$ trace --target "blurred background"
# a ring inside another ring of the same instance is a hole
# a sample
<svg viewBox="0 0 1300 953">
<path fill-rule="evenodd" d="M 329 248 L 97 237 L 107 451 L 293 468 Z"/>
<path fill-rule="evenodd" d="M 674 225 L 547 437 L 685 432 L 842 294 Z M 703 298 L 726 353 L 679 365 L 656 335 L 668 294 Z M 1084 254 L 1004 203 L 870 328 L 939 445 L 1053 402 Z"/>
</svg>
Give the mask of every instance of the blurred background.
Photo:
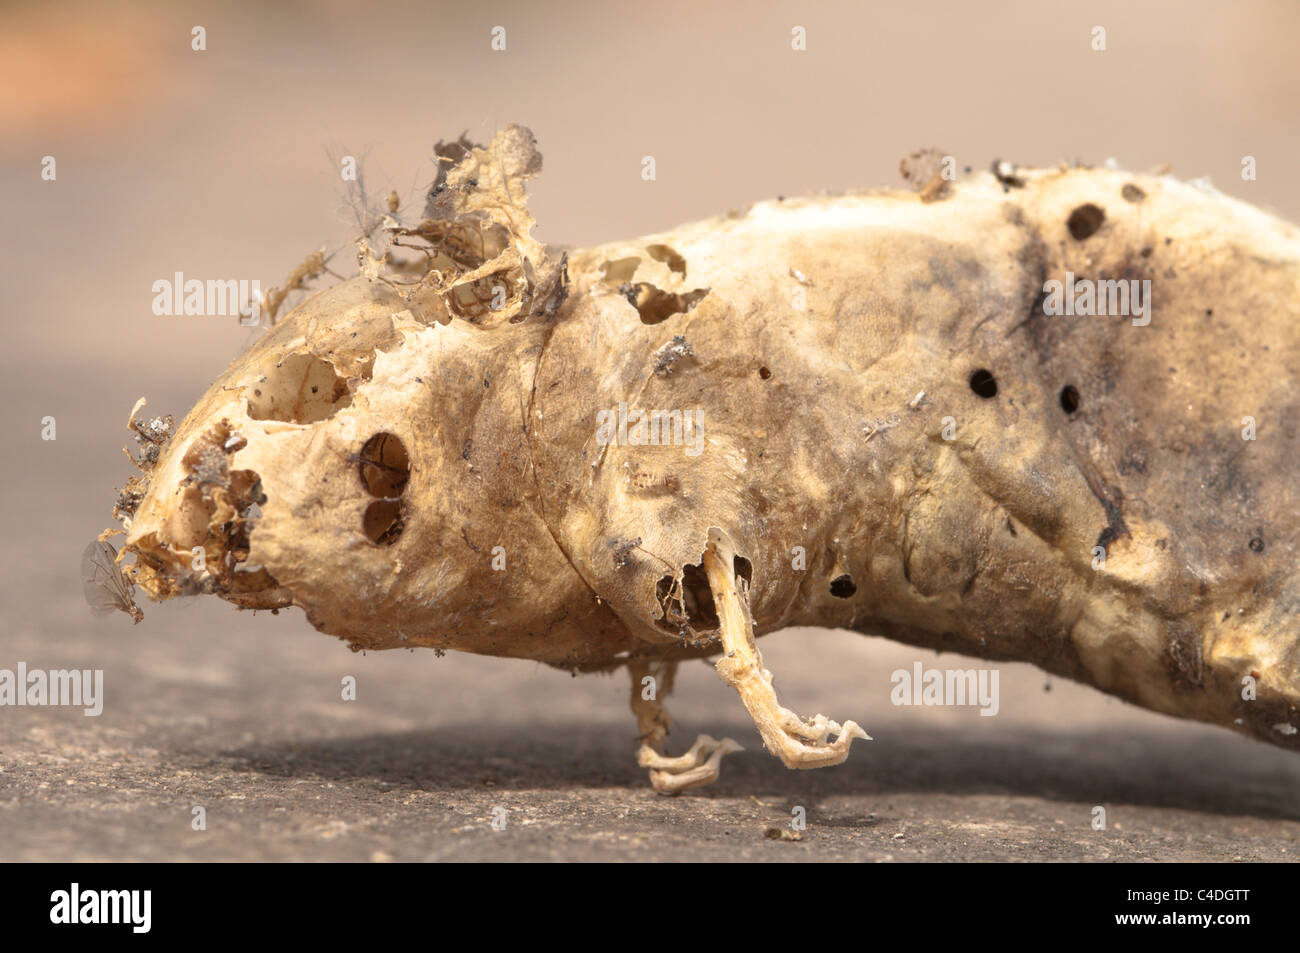
<svg viewBox="0 0 1300 953">
<path fill-rule="evenodd" d="M 145 606 L 145 623 L 91 618 L 80 596 L 79 553 L 110 520 L 114 491 L 128 477 L 126 416 L 137 397 L 179 418 L 255 334 L 232 318 L 154 316 L 152 282 L 173 276 L 253 279 L 272 287 L 312 249 L 342 247 L 353 231 L 337 158 L 356 155 L 374 196 L 393 190 L 414 206 L 433 175 L 432 143 L 464 133 L 481 142 L 512 120 L 536 132 L 546 165 L 530 191 L 541 240 L 580 245 L 646 233 L 773 196 L 900 184 L 899 158 L 932 145 L 981 170 L 997 157 L 1028 165 L 1109 160 L 1137 170 L 1160 166 L 1299 220 L 1300 3 L 1284 0 L 1130 2 L 650 3 L 7 3 L 0 10 L 0 159 L 4 232 L 0 279 L 7 363 L 0 390 L 6 437 L 0 667 L 103 667 L 110 699 L 99 720 L 58 709 L 0 709 L 0 859 L 200 858 L 745 857 L 792 859 L 761 835 L 763 823 L 788 821 L 790 802 L 819 804 L 802 858 L 1286 858 L 1298 850 L 1297 759 L 1220 731 L 1155 716 L 1018 666 L 1004 666 L 1000 717 L 889 707 L 889 672 L 932 654 L 842 633 L 785 632 L 763 644 L 790 707 L 861 720 L 877 739 L 842 769 L 791 775 L 766 756 L 733 695 L 698 663 L 680 679 L 676 744 L 727 730 L 749 745 L 717 787 L 696 798 L 657 801 L 632 763 L 634 731 L 621 678 L 572 679 L 529 663 L 421 653 L 355 657 L 292 612 L 251 616 L 217 601 Z M 528 820 L 513 841 L 485 835 L 490 806 L 502 798 Z M 190 829 L 190 806 L 204 802 L 218 819 L 205 839 Z M 1097 803 L 1120 819 L 1101 835 L 1088 827 Z M 360 677 L 359 701 L 339 702 L 339 678 Z M 641 180 L 642 156 L 656 157 L 657 180 Z M 1257 159 L 1257 181 L 1240 178 L 1245 155 Z M 41 439 L 44 417 L 55 417 L 57 440 Z M 54 156 L 57 179 L 42 179 L 43 157 Z M 806 30 L 806 50 L 792 50 L 793 28 Z M 505 50 L 491 48 L 496 26 L 505 28 Z M 334 267 L 354 272 L 347 250 Z"/>
</svg>

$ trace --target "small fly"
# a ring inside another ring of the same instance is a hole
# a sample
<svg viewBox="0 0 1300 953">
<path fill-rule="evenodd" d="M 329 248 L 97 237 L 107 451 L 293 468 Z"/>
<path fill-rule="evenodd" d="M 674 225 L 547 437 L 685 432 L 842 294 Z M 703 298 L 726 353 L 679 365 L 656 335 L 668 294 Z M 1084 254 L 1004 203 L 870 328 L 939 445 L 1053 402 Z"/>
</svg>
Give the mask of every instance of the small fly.
<svg viewBox="0 0 1300 953">
<path fill-rule="evenodd" d="M 115 609 L 128 613 L 137 624 L 143 619 L 143 613 L 136 605 L 133 598 L 133 586 L 126 578 L 117 564 L 117 550 L 106 541 L 95 539 L 83 551 L 81 570 L 84 596 L 94 615 L 102 615 Z"/>
</svg>

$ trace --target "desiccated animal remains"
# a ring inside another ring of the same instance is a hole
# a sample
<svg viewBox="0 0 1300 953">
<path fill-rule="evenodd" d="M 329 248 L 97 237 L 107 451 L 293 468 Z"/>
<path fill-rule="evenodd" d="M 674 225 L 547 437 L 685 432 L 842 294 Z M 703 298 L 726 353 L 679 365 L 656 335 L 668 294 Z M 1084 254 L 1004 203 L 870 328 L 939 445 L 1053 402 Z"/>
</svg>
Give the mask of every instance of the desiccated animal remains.
<svg viewBox="0 0 1300 953">
<path fill-rule="evenodd" d="M 1300 325 L 1300 231 L 1218 192 L 1165 177 L 1080 167 L 973 174 L 926 193 L 885 191 L 769 202 L 648 237 L 560 254 L 534 241 L 522 183 L 541 168 L 531 133 L 511 125 L 486 148 L 462 141 L 438 148 L 440 169 L 419 222 L 392 217 L 359 243 L 360 274 L 308 299 L 270 329 L 213 384 L 127 493 L 125 573 L 153 599 L 206 591 L 248 608 L 302 607 L 312 625 L 363 650 L 419 646 L 536 659 L 574 672 L 629 668 L 642 745 L 639 759 L 666 793 L 711 780 L 734 743 L 703 737 L 682 756 L 665 754 L 668 720 L 662 706 L 678 661 L 715 655 L 772 752 L 791 768 L 838 764 L 863 732 L 854 722 L 800 718 L 780 705 L 754 637 L 793 625 L 842 627 L 984 658 L 1027 661 L 1155 710 L 1220 724 L 1293 749 L 1300 745 L 1300 585 L 1296 580 Z"/>
</svg>

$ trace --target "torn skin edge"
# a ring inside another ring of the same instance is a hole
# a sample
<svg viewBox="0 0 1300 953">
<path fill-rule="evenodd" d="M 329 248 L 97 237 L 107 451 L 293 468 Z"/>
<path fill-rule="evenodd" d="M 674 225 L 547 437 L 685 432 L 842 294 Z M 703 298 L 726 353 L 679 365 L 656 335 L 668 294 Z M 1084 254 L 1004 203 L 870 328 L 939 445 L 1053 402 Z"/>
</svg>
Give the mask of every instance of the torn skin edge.
<svg viewBox="0 0 1300 953">
<path fill-rule="evenodd" d="M 711 550 L 718 551 L 719 547 L 730 555 L 727 559 L 738 584 L 738 588 L 747 605 L 753 574 L 751 559 L 735 552 L 728 535 L 718 527 L 710 527 L 698 562 L 681 565 L 675 572 L 663 575 L 656 585 L 655 599 L 661 613 L 654 621 L 661 630 L 671 633 L 687 645 L 709 647 L 715 652 L 721 650 L 721 622 L 705 566 L 705 556 Z"/>
<path fill-rule="evenodd" d="M 513 124 L 500 131 L 488 147 L 477 146 L 465 138 L 434 147 L 440 165 L 438 178 L 429 191 L 424 220 L 414 227 L 390 226 L 391 247 L 410 249 L 424 256 L 423 272 L 414 271 L 410 262 L 395 262 L 387 251 L 376 258 L 362 239 L 358 247 L 362 274 L 371 280 L 384 282 L 406 301 L 432 296 L 449 319 L 459 317 L 477 326 L 488 327 L 540 318 L 549 322 L 568 294 L 567 255 L 555 260 L 530 233 L 536 222 L 528 210 L 524 182 L 541 171 L 542 159 L 533 136 L 526 128 Z M 412 280 L 399 280 L 399 276 L 413 272 L 419 276 Z"/>
<path fill-rule="evenodd" d="M 224 418 L 190 444 L 182 458 L 186 473 L 176 491 L 181 498 L 176 509 L 189 528 L 185 539 L 164 542 L 151 533 L 129 547 L 137 560 L 124 573 L 155 602 L 186 595 L 215 594 L 244 608 L 277 610 L 292 605 L 292 597 L 264 567 L 247 567 L 251 534 L 266 498 L 256 471 L 232 468 L 233 458 L 245 444 Z"/>
</svg>

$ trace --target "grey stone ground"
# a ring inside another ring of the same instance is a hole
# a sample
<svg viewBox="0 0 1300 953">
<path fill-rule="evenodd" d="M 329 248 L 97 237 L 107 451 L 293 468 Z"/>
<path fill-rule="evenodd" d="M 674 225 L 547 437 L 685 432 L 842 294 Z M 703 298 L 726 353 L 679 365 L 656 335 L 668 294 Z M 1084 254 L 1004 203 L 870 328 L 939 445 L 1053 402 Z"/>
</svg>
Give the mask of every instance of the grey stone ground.
<svg viewBox="0 0 1300 953">
<path fill-rule="evenodd" d="M 421 652 L 360 655 L 311 630 L 297 612 L 254 616 L 215 602 L 150 607 L 138 628 L 123 616 L 93 620 L 75 592 L 76 547 L 49 546 L 67 565 L 67 586 L 39 605 L 22 593 L 6 592 L 16 625 L 0 645 L 0 666 L 104 668 L 107 706 L 98 719 L 68 709 L 0 708 L 0 859 L 7 860 L 908 860 L 1287 860 L 1300 853 L 1300 759 L 1220 731 L 1147 714 L 1073 684 L 1051 681 L 1025 666 L 1002 666 L 1001 714 L 895 708 L 888 702 L 889 672 L 931 654 L 845 633 L 792 630 L 764 641 L 785 700 L 802 710 L 858 719 L 875 735 L 841 768 L 793 774 L 767 755 L 737 701 L 701 662 L 686 667 L 676 693 L 674 746 L 685 746 L 697 731 L 732 734 L 749 749 L 727 760 L 720 784 L 679 798 L 657 797 L 633 762 L 634 730 L 622 677 L 572 677 L 530 663 Z M 767 827 L 787 827 L 794 806 L 805 807 L 809 824 L 802 843 L 767 839 Z M 340 700 L 343 676 L 358 678 L 357 701 Z M 1092 808 L 1107 809 L 1108 830 L 1091 830 Z M 206 809 L 207 831 L 190 829 L 194 806 Z M 495 808 L 505 809 L 505 830 L 490 826 Z"/>
</svg>

